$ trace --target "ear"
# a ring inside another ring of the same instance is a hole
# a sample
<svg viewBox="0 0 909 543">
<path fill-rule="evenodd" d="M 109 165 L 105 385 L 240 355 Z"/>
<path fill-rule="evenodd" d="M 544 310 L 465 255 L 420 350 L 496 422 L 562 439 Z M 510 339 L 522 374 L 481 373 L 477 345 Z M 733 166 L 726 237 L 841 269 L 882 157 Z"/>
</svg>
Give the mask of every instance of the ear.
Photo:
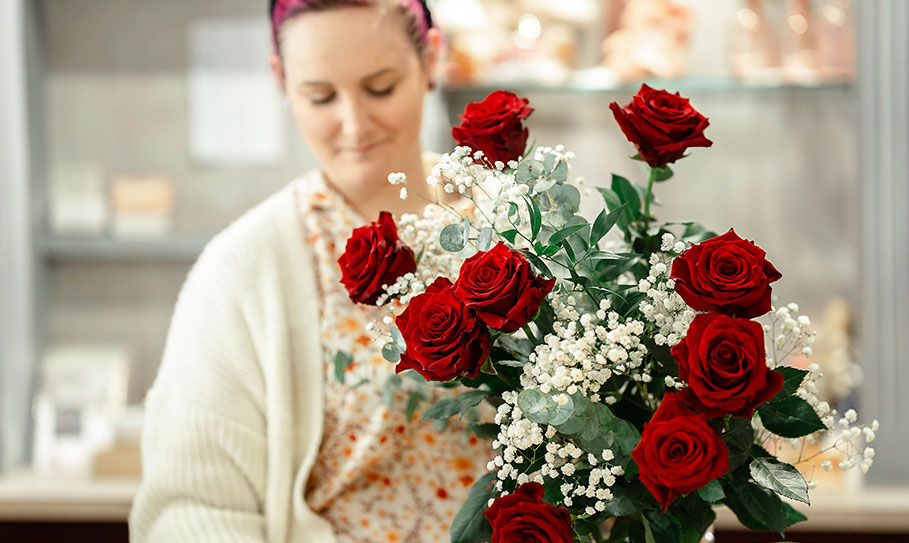
<svg viewBox="0 0 909 543">
<path fill-rule="evenodd" d="M 277 53 L 273 53 L 268 60 L 280 92 L 284 96 L 286 83 L 284 73 L 282 60 Z"/>
<path fill-rule="evenodd" d="M 438 86 L 438 80 L 440 76 L 440 72 L 439 68 L 444 48 L 443 36 L 440 30 L 434 27 L 428 30 L 427 35 L 427 46 L 424 52 L 424 60 L 427 77 L 429 82 Z"/>
</svg>

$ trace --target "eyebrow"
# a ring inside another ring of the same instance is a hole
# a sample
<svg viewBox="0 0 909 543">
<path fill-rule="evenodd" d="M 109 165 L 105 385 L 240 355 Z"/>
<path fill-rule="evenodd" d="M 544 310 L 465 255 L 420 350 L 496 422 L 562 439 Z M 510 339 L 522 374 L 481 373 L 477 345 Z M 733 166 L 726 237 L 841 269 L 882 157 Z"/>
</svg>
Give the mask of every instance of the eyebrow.
<svg viewBox="0 0 909 543">
<path fill-rule="evenodd" d="M 373 79 L 390 72 L 395 72 L 395 69 L 389 67 L 377 71 L 361 78 L 361 82 L 364 82 Z M 329 82 L 321 81 L 304 81 L 299 85 L 304 86 L 328 86 L 331 84 Z"/>
</svg>

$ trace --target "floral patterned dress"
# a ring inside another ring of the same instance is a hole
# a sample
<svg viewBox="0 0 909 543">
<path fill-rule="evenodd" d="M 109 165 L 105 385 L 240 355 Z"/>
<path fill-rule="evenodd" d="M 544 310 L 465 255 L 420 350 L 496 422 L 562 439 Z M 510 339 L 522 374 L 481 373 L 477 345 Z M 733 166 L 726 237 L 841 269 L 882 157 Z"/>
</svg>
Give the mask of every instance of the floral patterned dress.
<svg viewBox="0 0 909 543">
<path fill-rule="evenodd" d="M 448 540 L 451 521 L 465 500 L 472 484 L 486 472 L 486 463 L 494 457 L 489 441 L 465 432 L 465 424 L 453 417 L 446 431 L 437 430 L 431 421 L 417 422 L 420 412 L 450 391 L 432 388 L 430 402 L 421 403 L 411 421 L 406 420 L 407 392 L 398 389 L 391 407 L 383 400 L 384 383 L 394 372 L 394 365 L 381 356 L 381 345 L 366 335 L 365 325 L 387 314 L 382 308 L 353 304 L 340 281 L 339 258 L 353 229 L 368 223 L 341 196 L 326 185 L 321 175 L 313 175 L 297 188 L 298 203 L 303 219 L 305 240 L 312 244 L 321 306 L 321 334 L 325 368 L 325 413 L 323 439 L 304 494 L 311 508 L 332 523 L 338 543 L 435 543 Z M 344 384 L 335 377 L 334 356 L 339 351 L 351 353 L 353 361 L 346 370 Z"/>
</svg>

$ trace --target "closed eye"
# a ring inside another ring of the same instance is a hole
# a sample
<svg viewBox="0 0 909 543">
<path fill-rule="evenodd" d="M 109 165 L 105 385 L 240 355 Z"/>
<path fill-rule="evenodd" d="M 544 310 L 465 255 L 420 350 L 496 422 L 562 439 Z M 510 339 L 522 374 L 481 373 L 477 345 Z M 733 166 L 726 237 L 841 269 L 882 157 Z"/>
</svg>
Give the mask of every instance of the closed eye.
<svg viewBox="0 0 909 543">
<path fill-rule="evenodd" d="M 336 93 L 330 93 L 330 94 L 314 96 L 310 96 L 310 102 L 314 105 L 321 105 L 326 104 L 330 102 L 334 99 Z"/>
<path fill-rule="evenodd" d="M 368 88 L 366 89 L 369 94 L 373 96 L 380 97 L 388 96 L 394 91 L 395 85 L 392 85 L 385 88 L 379 89 Z"/>
</svg>

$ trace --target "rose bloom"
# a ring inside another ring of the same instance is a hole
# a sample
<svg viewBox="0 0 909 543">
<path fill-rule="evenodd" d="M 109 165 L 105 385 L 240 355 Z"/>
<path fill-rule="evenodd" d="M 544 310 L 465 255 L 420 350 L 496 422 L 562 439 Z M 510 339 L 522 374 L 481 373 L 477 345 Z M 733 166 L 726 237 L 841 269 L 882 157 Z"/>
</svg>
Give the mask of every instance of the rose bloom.
<svg viewBox="0 0 909 543">
<path fill-rule="evenodd" d="M 642 159 L 654 168 L 663 167 L 683 157 L 687 149 L 693 147 L 711 147 L 713 142 L 704 136 L 704 131 L 709 124 L 709 120 L 691 106 L 688 99 L 665 91 L 654 89 L 643 83 L 641 88 L 628 105 L 623 107 L 614 101 L 610 106 L 616 120 L 628 140 L 635 145 Z"/>
<path fill-rule="evenodd" d="M 679 393 L 667 392 L 655 414 L 644 427 L 641 440 L 632 453 L 640 472 L 640 478 L 661 505 L 664 513 L 675 498 L 700 488 L 729 471 L 728 451 L 720 436 L 708 423 L 706 417 L 685 406 L 683 397 Z"/>
<path fill-rule="evenodd" d="M 354 302 L 371 305 L 375 305 L 383 286 L 393 284 L 400 276 L 416 271 L 415 253 L 398 238 L 396 225 L 390 213 L 382 211 L 378 221 L 355 229 L 347 242 L 345 251 L 338 260 L 342 275 L 341 282 L 346 288 L 350 297 Z"/>
<path fill-rule="evenodd" d="M 497 498 L 484 514 L 492 525 L 493 533 L 490 543 L 573 543 L 573 534 L 571 520 L 569 511 L 543 501 L 544 489 L 542 485 L 536 482 L 528 482 L 517 488 L 514 493 Z"/>
<path fill-rule="evenodd" d="M 517 160 L 524 152 L 529 133 L 523 122 L 534 110 L 528 106 L 528 100 L 507 91 L 497 90 L 489 95 L 481 102 L 471 103 L 466 106 L 464 113 L 460 115 L 461 125 L 452 128 L 452 135 L 459 145 L 470 147 L 474 151 L 482 151 L 490 163 L 498 161 L 505 163 L 512 160 Z"/>
<path fill-rule="evenodd" d="M 745 318 L 752 318 L 768 313 L 771 308 L 771 283 L 783 277 L 765 257 L 766 253 L 752 242 L 741 238 L 731 229 L 724 234 L 694 245 L 673 261 L 670 277 L 675 280 L 675 290 L 691 308 L 701 311 L 713 311 Z"/>
<path fill-rule="evenodd" d="M 514 332 L 526 324 L 536 313 L 545 297 L 553 289 L 555 278 L 547 280 L 535 275 L 527 259 L 520 253 L 509 248 L 505 244 L 500 242 L 489 251 L 477 253 L 464 261 L 461 267 L 454 293 L 489 326 L 494 329 L 506 332 Z"/>
<path fill-rule="evenodd" d="M 686 337 L 671 350 L 678 364 L 680 379 L 689 385 L 682 392 L 686 401 L 708 417 L 719 417 L 729 414 L 750 419 L 756 407 L 769 400 L 779 392 L 784 380 L 782 374 L 767 367 L 763 328 L 759 323 L 745 319 L 733 318 L 713 312 L 698 314 L 689 327 Z"/>
<path fill-rule="evenodd" d="M 476 377 L 491 351 L 491 341 L 488 329 L 453 293 L 451 280 L 440 276 L 428 287 L 424 293 L 414 297 L 396 321 L 407 346 L 396 368 L 396 374 L 409 369 L 414 369 L 427 380 L 445 382 L 461 376 Z"/>
</svg>

